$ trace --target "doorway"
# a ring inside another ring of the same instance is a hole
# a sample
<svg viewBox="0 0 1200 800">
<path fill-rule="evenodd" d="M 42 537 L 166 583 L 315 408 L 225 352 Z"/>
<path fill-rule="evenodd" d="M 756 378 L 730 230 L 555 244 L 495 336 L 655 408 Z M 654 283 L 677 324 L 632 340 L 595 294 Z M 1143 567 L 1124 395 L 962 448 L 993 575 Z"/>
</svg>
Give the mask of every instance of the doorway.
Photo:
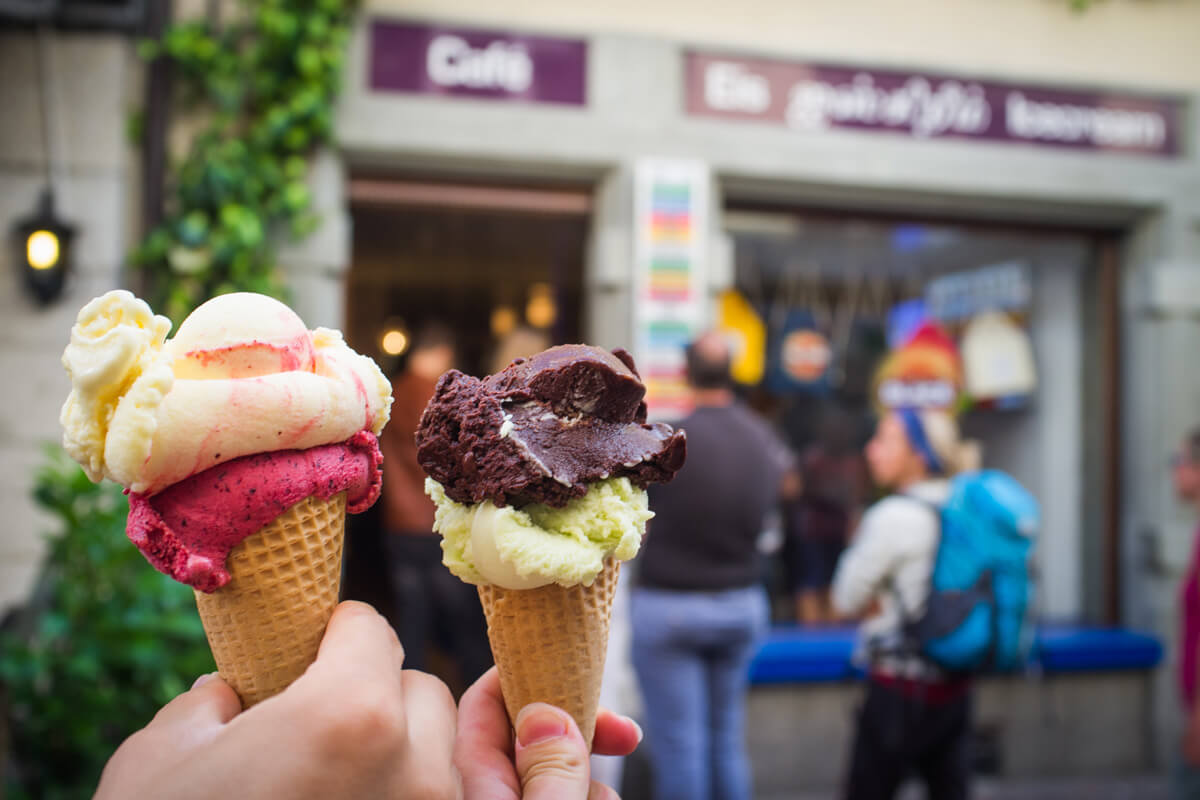
<svg viewBox="0 0 1200 800">
<path fill-rule="evenodd" d="M 591 221 L 591 187 L 464 183 L 369 175 L 353 177 L 348 185 L 353 229 L 353 255 L 346 281 L 344 334 L 353 349 L 373 357 L 390 378 L 404 370 L 414 338 L 436 325 L 454 338 L 455 367 L 477 377 L 494 372 L 516 357 L 529 355 L 552 345 L 580 340 L 583 302 L 585 249 Z M 372 603 L 400 630 L 400 618 L 389 571 L 382 500 L 365 513 L 348 518 L 342 596 Z M 466 685 L 450 654 L 451 648 L 440 629 L 429 644 L 429 667 L 458 694 Z"/>
<path fill-rule="evenodd" d="M 354 253 L 347 283 L 347 339 L 362 352 L 372 353 L 389 374 L 402 367 L 408 340 L 424 325 L 435 322 L 448 326 L 455 334 L 459 358 L 458 368 L 474 376 L 491 373 L 540 342 L 533 350 L 580 339 L 585 250 L 591 215 L 591 187 L 504 186 L 354 178 L 350 185 Z"/>
</svg>

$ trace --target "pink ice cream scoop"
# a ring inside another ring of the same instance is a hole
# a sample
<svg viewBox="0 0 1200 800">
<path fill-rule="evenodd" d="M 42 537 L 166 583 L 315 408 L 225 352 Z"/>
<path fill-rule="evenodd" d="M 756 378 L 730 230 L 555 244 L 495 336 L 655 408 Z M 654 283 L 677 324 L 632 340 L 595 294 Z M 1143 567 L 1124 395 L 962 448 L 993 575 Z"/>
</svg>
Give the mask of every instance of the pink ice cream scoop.
<svg viewBox="0 0 1200 800">
<path fill-rule="evenodd" d="M 127 535 L 157 569 L 201 591 L 212 592 L 230 582 L 226 561 L 233 548 L 298 502 L 314 494 L 324 500 L 346 491 L 348 512 L 359 513 L 374 503 L 380 492 L 382 458 L 375 435 L 362 430 L 346 442 L 300 450 L 287 450 L 246 456 L 215 466 L 181 481 L 152 496 L 129 492 L 130 511 L 127 523 Z"/>
</svg>

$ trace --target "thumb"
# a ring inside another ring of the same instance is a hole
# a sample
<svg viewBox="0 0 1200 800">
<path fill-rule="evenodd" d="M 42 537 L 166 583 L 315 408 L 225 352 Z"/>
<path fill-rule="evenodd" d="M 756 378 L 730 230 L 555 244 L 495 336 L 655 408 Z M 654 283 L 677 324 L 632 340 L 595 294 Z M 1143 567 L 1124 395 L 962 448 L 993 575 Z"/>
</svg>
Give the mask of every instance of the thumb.
<svg viewBox="0 0 1200 800">
<path fill-rule="evenodd" d="M 573 719 L 561 709 L 544 703 L 531 703 L 520 711 L 514 725 L 516 734 L 515 761 L 518 775 L 521 781 L 523 800 L 584 800 L 588 796 L 590 771 L 587 747 Z"/>
<path fill-rule="evenodd" d="M 241 702 L 236 693 L 216 673 L 200 677 L 189 691 L 182 693 L 171 701 L 157 713 L 151 725 L 161 727 L 172 726 L 206 728 L 214 728 L 228 722 L 242 710 Z"/>
</svg>

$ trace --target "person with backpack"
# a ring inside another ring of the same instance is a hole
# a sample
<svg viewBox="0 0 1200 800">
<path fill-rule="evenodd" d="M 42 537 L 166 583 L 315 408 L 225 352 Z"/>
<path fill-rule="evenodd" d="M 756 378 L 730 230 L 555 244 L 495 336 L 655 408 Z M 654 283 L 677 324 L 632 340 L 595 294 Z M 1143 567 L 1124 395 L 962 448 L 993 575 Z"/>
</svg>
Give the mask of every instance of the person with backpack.
<svg viewBox="0 0 1200 800">
<path fill-rule="evenodd" d="M 905 778 L 914 772 L 927 784 L 929 800 L 960 800 L 968 796 L 971 699 L 969 675 L 944 670 L 913 645 L 910 624 L 925 612 L 941 535 L 940 509 L 951 499 L 951 477 L 974 466 L 975 449 L 961 441 L 954 417 L 942 412 L 901 409 L 884 415 L 866 449 L 867 462 L 876 485 L 893 492 L 867 510 L 835 573 L 832 594 L 834 610 L 845 617 L 862 616 L 857 657 L 864 663 L 868 677 L 865 700 L 860 709 L 844 796 L 849 800 L 892 798 Z"/>
</svg>

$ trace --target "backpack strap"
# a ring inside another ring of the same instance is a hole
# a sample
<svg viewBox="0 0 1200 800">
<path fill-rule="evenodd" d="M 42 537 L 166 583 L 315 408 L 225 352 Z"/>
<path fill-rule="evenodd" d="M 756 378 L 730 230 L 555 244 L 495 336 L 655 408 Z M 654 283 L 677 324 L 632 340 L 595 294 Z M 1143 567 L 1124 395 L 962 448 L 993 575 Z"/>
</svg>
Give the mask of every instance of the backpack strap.
<svg viewBox="0 0 1200 800">
<path fill-rule="evenodd" d="M 920 620 L 908 612 L 894 576 L 890 574 L 887 584 L 888 589 L 892 596 L 900 619 L 901 637 L 903 655 L 910 655 L 932 664 L 922 653 L 921 642 L 916 633 L 916 627 Z M 942 533 L 942 508 L 939 504 L 905 492 L 896 495 L 918 504 L 931 512 L 934 516 L 936 533 L 933 548 L 933 557 L 935 565 L 940 546 Z M 926 604 L 933 591 L 932 580 L 933 570 L 931 565 L 930 576 L 925 592 Z"/>
</svg>

